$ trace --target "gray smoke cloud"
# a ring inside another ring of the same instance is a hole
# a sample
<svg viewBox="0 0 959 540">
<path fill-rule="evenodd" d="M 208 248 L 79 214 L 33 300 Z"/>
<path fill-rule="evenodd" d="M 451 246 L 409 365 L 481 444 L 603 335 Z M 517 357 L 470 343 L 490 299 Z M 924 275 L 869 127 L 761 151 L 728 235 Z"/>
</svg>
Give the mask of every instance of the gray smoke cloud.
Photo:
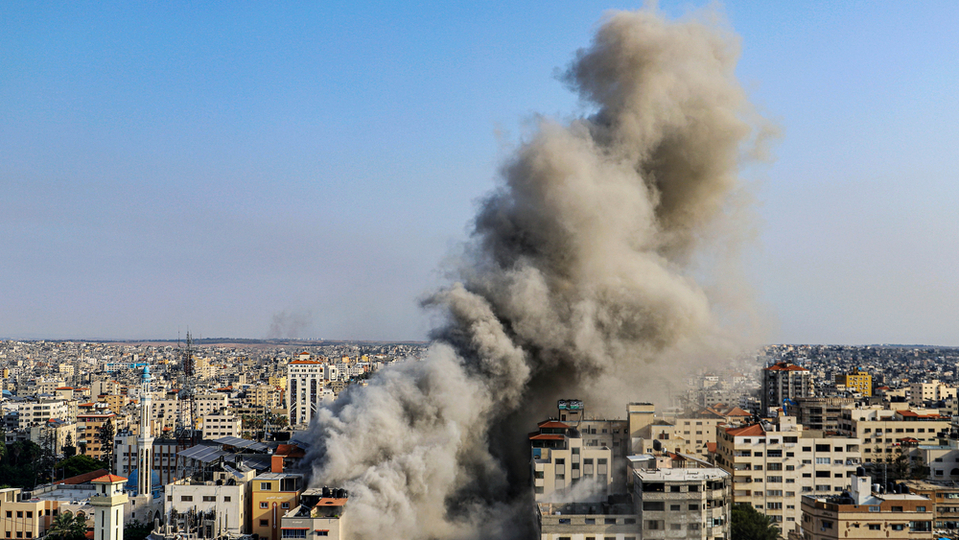
<svg viewBox="0 0 959 540">
<path fill-rule="evenodd" d="M 278 339 L 285 338 L 290 339 L 299 338 L 303 338 L 305 331 L 309 329 L 312 324 L 312 313 L 308 311 L 290 311 L 284 310 L 273 314 L 270 327 L 267 337 L 269 339 Z"/>
<path fill-rule="evenodd" d="M 453 284 L 433 294 L 424 304 L 444 315 L 427 358 L 383 370 L 365 387 L 352 387 L 320 414 L 311 429 L 316 444 L 311 452 L 313 485 L 338 485 L 350 490 L 349 527 L 356 538 L 529 538 L 531 505 L 525 434 L 553 411 L 557 397 L 581 397 L 595 410 L 623 414 L 626 400 L 647 399 L 663 381 L 684 376 L 683 360 L 722 358 L 739 341 L 720 315 L 737 311 L 727 296 L 718 307 L 711 291 L 722 291 L 723 276 L 713 275 L 702 262 L 736 250 L 741 184 L 736 173 L 762 129 L 734 75 L 739 45 L 734 35 L 705 20 L 666 21 L 651 10 L 608 14 L 589 47 L 578 52 L 563 78 L 591 110 L 590 116 L 566 122 L 543 118 L 502 167 L 502 185 L 482 202 Z"/>
</svg>

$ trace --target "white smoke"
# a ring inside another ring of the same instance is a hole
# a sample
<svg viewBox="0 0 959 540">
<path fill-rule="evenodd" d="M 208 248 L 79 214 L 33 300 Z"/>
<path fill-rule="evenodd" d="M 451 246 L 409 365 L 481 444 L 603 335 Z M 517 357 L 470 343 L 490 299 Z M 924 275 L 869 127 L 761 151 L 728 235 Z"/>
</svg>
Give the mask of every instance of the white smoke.
<svg viewBox="0 0 959 540">
<path fill-rule="evenodd" d="M 525 434 L 552 409 L 557 397 L 580 396 L 596 409 L 618 408 L 681 374 L 683 359 L 725 354 L 736 338 L 719 322 L 716 304 L 697 280 L 709 280 L 711 292 L 723 280 L 697 263 L 699 254 L 716 248 L 712 227 L 736 233 L 739 160 L 760 130 L 749 119 L 756 118 L 733 74 L 739 48 L 734 36 L 703 21 L 668 22 L 652 11 L 610 13 L 587 49 L 578 52 L 564 79 L 596 113 L 569 123 L 541 119 L 537 128 L 502 168 L 502 185 L 482 202 L 456 283 L 434 294 L 425 304 L 445 314 L 447 323 L 434 332 L 434 343 L 425 359 L 381 370 L 367 387 L 351 387 L 314 422 L 313 483 L 348 488 L 351 533 L 357 538 L 525 538 L 529 533 L 530 502 Z"/>
</svg>

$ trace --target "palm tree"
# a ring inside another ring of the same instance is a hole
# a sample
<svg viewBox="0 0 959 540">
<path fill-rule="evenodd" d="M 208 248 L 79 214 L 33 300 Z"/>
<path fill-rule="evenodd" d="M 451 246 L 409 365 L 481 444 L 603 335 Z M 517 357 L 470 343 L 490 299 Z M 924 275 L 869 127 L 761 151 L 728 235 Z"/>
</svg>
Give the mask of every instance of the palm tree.
<svg viewBox="0 0 959 540">
<path fill-rule="evenodd" d="M 87 529 L 87 524 L 86 517 L 81 513 L 74 515 L 69 511 L 65 511 L 57 515 L 47 533 L 49 540 L 85 540 Z"/>
</svg>

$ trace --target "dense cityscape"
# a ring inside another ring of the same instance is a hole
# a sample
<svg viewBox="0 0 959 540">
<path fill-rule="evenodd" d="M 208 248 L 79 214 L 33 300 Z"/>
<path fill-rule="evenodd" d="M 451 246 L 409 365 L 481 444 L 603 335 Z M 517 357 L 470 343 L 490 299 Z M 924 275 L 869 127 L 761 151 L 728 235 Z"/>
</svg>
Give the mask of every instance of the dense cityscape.
<svg viewBox="0 0 959 540">
<path fill-rule="evenodd" d="M 537 536 L 545 540 L 571 538 L 731 538 L 735 509 L 748 504 L 790 539 L 841 539 L 854 529 L 875 531 L 884 538 L 956 537 L 959 526 L 959 408 L 959 349 L 937 347 L 776 345 L 689 377 L 669 403 L 647 403 L 639 394 L 624 402 L 620 418 L 593 418 L 588 403 L 574 398 L 557 402 L 555 415 L 527 428 L 528 492 L 535 504 Z M 4 449 L 0 497 L 4 537 L 21 539 L 63 535 L 65 516 L 82 516 L 84 532 L 127 529 L 127 535 L 167 540 L 202 538 L 349 538 L 350 494 L 340 486 L 309 487 L 311 438 L 308 429 L 315 413 L 353 385 L 367 385 L 371 375 L 394 364 L 420 362 L 428 347 L 422 343 L 191 340 L 178 342 L 96 343 L 69 341 L 0 341 Z"/>
</svg>

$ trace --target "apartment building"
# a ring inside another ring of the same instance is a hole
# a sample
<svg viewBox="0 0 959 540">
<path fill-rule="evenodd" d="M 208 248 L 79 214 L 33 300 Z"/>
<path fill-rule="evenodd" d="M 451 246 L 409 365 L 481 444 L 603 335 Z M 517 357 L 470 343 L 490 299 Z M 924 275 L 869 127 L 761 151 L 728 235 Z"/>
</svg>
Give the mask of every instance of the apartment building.
<svg viewBox="0 0 959 540">
<path fill-rule="evenodd" d="M 593 538 L 594 539 L 637 540 L 642 538 L 642 531 L 639 524 L 639 518 L 633 505 L 626 502 L 576 502 L 572 503 L 537 503 L 537 535 L 540 540 L 556 540 Z"/>
<path fill-rule="evenodd" d="M 312 540 L 322 538 L 326 540 L 344 540 L 347 521 L 347 515 L 345 509 L 348 500 L 346 490 L 324 487 L 307 489 L 301 494 L 300 505 L 283 515 L 281 522 L 281 537 L 289 539 L 303 539 Z"/>
<path fill-rule="evenodd" d="M 926 497 L 910 493 L 902 494 L 877 494 L 870 491 L 871 478 L 854 476 L 851 480 L 851 489 L 848 495 L 825 497 L 803 496 L 802 505 L 801 540 L 843 540 L 852 539 L 931 540 L 933 536 L 933 502 Z"/>
<path fill-rule="evenodd" d="M 554 420 L 548 420 L 538 424 L 538 431 L 529 435 L 531 455 L 530 467 L 534 490 L 534 497 L 537 502 L 544 502 L 564 495 L 581 482 L 588 482 L 593 487 L 582 490 L 583 496 L 580 500 L 584 502 L 605 501 L 611 492 L 614 479 L 613 470 L 613 452 L 609 446 L 588 446 L 580 431 L 565 423 Z"/>
<path fill-rule="evenodd" d="M 298 507 L 300 503 L 300 493 L 303 487 L 303 476 L 298 474 L 284 473 L 266 473 L 258 476 L 252 480 L 251 513 L 251 533 L 257 535 L 262 540 L 281 540 L 281 518 L 290 511 Z"/>
<path fill-rule="evenodd" d="M 837 388 L 841 386 L 845 388 L 845 391 L 858 393 L 864 397 L 872 397 L 872 375 L 866 371 L 860 369 L 849 373 L 837 375 L 835 381 Z"/>
<path fill-rule="evenodd" d="M 76 445 L 80 451 L 79 453 L 83 454 L 98 460 L 103 459 L 104 453 L 102 446 L 102 442 L 98 436 L 99 429 L 108 423 L 112 423 L 116 431 L 116 415 L 110 411 L 106 413 L 85 413 L 77 415 L 77 438 Z M 108 441 L 107 444 L 112 444 L 112 441 Z"/>
<path fill-rule="evenodd" d="M 762 416 L 772 416 L 771 410 L 782 406 L 786 399 L 794 400 L 814 396 L 813 382 L 810 372 L 806 369 L 787 362 L 779 362 L 762 370 L 761 411 Z"/>
<path fill-rule="evenodd" d="M 936 402 L 956 398 L 957 394 L 956 388 L 943 383 L 937 379 L 933 379 L 929 381 L 914 382 L 909 385 L 910 397 L 910 403 L 914 406 L 920 407 L 929 402 Z"/>
<path fill-rule="evenodd" d="M 17 405 L 18 419 L 18 429 L 25 430 L 33 426 L 37 426 L 45 424 L 48 420 L 55 419 L 67 420 L 69 416 L 67 402 L 63 400 L 45 399 L 44 398 L 24 401 Z"/>
<path fill-rule="evenodd" d="M 0 534 L 3 539 L 33 539 L 42 537 L 52 524 L 59 511 L 59 505 L 58 501 L 42 500 L 22 500 L 22 488 L 6 488 L 0 490 Z"/>
<path fill-rule="evenodd" d="M 934 519 L 933 528 L 937 537 L 950 536 L 955 536 L 959 528 L 959 485 L 952 481 L 935 481 L 907 480 L 900 483 L 906 487 L 908 492 L 928 498 L 933 504 Z"/>
<path fill-rule="evenodd" d="M 224 409 L 217 413 L 204 415 L 202 418 L 202 438 L 208 440 L 215 440 L 224 437 L 239 437 L 241 429 L 241 418 L 227 411 L 229 409 Z"/>
<path fill-rule="evenodd" d="M 768 516 L 786 533 L 795 528 L 800 516 L 800 497 L 804 494 L 833 494 L 849 488 L 849 479 L 861 463 L 860 439 L 852 437 L 825 436 L 821 431 L 806 430 L 791 417 L 782 416 L 776 424 L 767 422 L 735 428 L 719 428 L 715 463 L 733 475 L 733 498 L 736 503 L 747 503 Z"/>
<path fill-rule="evenodd" d="M 324 363 L 313 360 L 294 360 L 287 365 L 287 392 L 286 399 L 289 411 L 289 421 L 291 426 L 305 426 L 310 424 L 321 400 L 325 374 Z"/>
<path fill-rule="evenodd" d="M 806 430 L 821 430 L 827 432 L 839 432 L 842 413 L 843 408 L 852 408 L 854 404 L 854 399 L 850 397 L 809 397 L 796 399 L 786 405 L 787 415 L 795 417 L 798 424 L 802 424 Z"/>
<path fill-rule="evenodd" d="M 865 463 L 891 463 L 895 460 L 904 445 L 937 445 L 940 437 L 946 437 L 950 428 L 950 418 L 939 415 L 938 411 L 916 410 L 892 410 L 873 408 L 861 408 L 859 409 L 843 409 L 840 421 L 840 432 L 862 440 L 862 455 Z"/>
<path fill-rule="evenodd" d="M 167 484 L 165 488 L 165 498 L 164 513 L 168 520 L 179 523 L 185 519 L 185 515 L 191 511 L 199 513 L 210 522 L 210 530 L 204 532 L 203 537 L 216 538 L 225 535 L 235 536 L 250 533 L 250 522 L 248 518 L 248 502 L 250 495 L 249 482 L 254 479 L 255 471 L 242 472 L 231 470 L 213 472 L 213 480 L 199 481 L 188 478 Z M 182 523 L 179 530 L 189 530 L 189 523 Z"/>
<path fill-rule="evenodd" d="M 642 530 L 641 539 L 646 540 L 726 540 L 730 537 L 732 481 L 729 473 L 719 468 L 669 468 L 656 470 L 633 470 L 633 497 Z"/>
</svg>

